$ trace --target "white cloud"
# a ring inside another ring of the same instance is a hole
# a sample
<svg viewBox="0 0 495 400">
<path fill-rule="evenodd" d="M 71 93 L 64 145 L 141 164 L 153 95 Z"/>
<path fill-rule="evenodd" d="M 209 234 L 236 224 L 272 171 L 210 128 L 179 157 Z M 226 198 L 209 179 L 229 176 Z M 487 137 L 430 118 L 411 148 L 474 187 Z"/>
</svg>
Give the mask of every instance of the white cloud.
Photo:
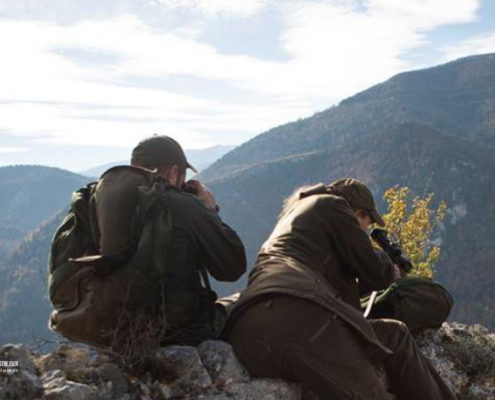
<svg viewBox="0 0 495 400">
<path fill-rule="evenodd" d="M 277 2 L 273 0 L 237 1 L 231 0 L 159 0 L 172 10 L 189 7 L 205 14 L 219 16 L 215 23 L 228 23 L 231 16 L 251 17 L 273 6 L 270 12 L 277 12 L 283 29 L 279 37 L 280 47 L 289 56 L 287 61 L 268 61 L 245 55 L 225 54 L 202 40 L 200 28 L 192 25 L 160 33 L 135 16 L 123 15 L 107 20 L 89 20 L 70 25 L 25 21 L 0 20 L 0 47 L 3 53 L 0 68 L 0 109 L 2 113 L 0 128 L 14 134 L 26 136 L 44 136 L 46 141 L 87 144 L 132 146 L 142 136 L 156 131 L 178 136 L 185 147 L 195 148 L 218 143 L 237 143 L 273 126 L 310 114 L 411 66 L 403 61 L 402 56 L 428 41 L 427 32 L 441 25 L 467 22 L 475 19 L 479 0 L 411 0 L 400 2 L 394 0 L 342 1 L 303 1 Z M 116 84 L 137 76 L 164 81 L 176 75 L 221 83 L 230 96 L 217 97 L 214 91 L 198 96 L 186 87 L 179 93 L 164 89 Z M 69 57 L 79 50 L 109 58 L 100 65 Z M 227 132 L 235 132 L 236 137 L 229 137 Z"/>
<path fill-rule="evenodd" d="M 0 147 L 0 154 L 3 153 L 14 153 L 23 152 L 27 150 L 27 148 L 19 147 Z"/>
<path fill-rule="evenodd" d="M 288 16 L 289 26 L 283 36 L 285 49 L 292 57 L 293 76 L 291 82 L 301 82 L 300 92 L 307 91 L 315 94 L 321 90 L 331 91 L 336 97 L 341 98 L 363 89 L 411 66 L 404 62 L 402 56 L 427 42 L 426 32 L 442 25 L 467 22 L 475 19 L 479 1 L 473 0 L 410 0 L 406 1 L 386 0 L 368 0 L 361 9 L 359 2 L 334 0 L 323 2 L 313 2 L 306 6 L 302 5 L 294 6 Z"/>
<path fill-rule="evenodd" d="M 5 51 L 5 61 L 0 67 L 0 98 L 3 117 L 0 121 L 0 128 L 15 134 L 26 136 L 43 136 L 49 141 L 87 144 L 114 145 L 116 134 L 120 144 L 131 145 L 144 134 L 155 131 L 168 132 L 184 137 L 184 145 L 191 148 L 214 144 L 215 140 L 204 132 L 227 131 L 234 127 L 246 135 L 236 139 L 222 137 L 223 141 L 235 143 L 271 126 L 294 118 L 293 107 L 283 108 L 268 99 L 263 105 L 250 104 L 250 114 L 246 113 L 246 101 L 223 102 L 203 96 L 199 98 L 186 94 L 177 94 L 166 90 L 121 86 L 110 83 L 130 75 L 163 78 L 178 74 L 242 85 L 243 80 L 250 77 L 247 69 L 251 66 L 262 72 L 263 62 L 244 56 L 227 56 L 219 54 L 213 47 L 173 34 L 156 34 L 135 17 L 125 16 L 109 21 L 83 22 L 73 26 L 61 26 L 24 21 L 5 22 L 0 25 L 0 45 Z M 80 49 L 117 55 L 115 64 L 102 68 L 98 66 L 78 64 L 66 59 L 53 49 Z M 90 109 L 85 109 L 83 105 L 95 105 Z M 211 111 L 221 111 L 221 117 Z M 8 38 L 17 37 L 15 43 Z"/>
<path fill-rule="evenodd" d="M 208 16 L 227 16 L 246 17 L 254 15 L 262 11 L 271 1 L 269 0 L 154 0 L 153 2 L 164 6 L 173 10 L 179 9 L 184 10 L 202 13 Z"/>
<path fill-rule="evenodd" d="M 414 29 L 421 29 L 428 30 L 440 25 L 471 22 L 476 19 L 476 13 L 480 5 L 480 0 L 409 0 L 405 1 L 389 0 L 368 0 L 369 10 L 372 15 L 382 15 L 396 19 Z"/>
<path fill-rule="evenodd" d="M 447 61 L 475 54 L 495 53 L 495 32 L 490 32 L 482 35 L 478 35 L 474 37 L 464 40 L 454 44 L 447 45 L 442 48 L 443 60 Z"/>
</svg>

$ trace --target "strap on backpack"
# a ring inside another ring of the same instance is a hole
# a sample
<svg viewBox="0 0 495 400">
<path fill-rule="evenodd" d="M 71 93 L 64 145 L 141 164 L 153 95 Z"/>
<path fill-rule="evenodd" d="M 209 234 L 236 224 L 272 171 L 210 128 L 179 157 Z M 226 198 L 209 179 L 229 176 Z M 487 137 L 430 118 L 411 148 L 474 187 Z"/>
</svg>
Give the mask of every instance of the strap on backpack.
<svg viewBox="0 0 495 400">
<path fill-rule="evenodd" d="M 204 284 L 207 289 L 211 291 L 211 287 L 209 279 L 208 274 L 204 266 L 200 265 L 199 267 L 199 271 Z"/>
<path fill-rule="evenodd" d="M 89 227 L 92 239 L 96 250 L 99 246 L 100 240 L 100 233 L 97 220 L 96 211 L 96 203 L 94 193 L 95 187 L 93 187 L 91 193 L 88 206 L 89 208 L 88 212 L 89 222 Z"/>
</svg>

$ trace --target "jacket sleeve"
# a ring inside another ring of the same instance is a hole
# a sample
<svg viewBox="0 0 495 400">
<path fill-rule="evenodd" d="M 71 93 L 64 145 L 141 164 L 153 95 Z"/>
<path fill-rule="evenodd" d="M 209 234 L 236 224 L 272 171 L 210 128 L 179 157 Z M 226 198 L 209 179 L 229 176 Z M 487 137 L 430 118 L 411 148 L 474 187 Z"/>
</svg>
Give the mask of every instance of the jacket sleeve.
<svg viewBox="0 0 495 400">
<path fill-rule="evenodd" d="M 379 290 L 385 288 L 391 284 L 394 278 L 392 260 L 384 253 L 376 252 L 372 245 L 371 240 L 367 234 L 361 228 L 352 210 L 344 199 L 338 198 L 332 202 L 332 207 L 325 207 L 325 221 L 327 232 L 339 257 L 355 274 L 359 280 L 360 286 L 365 287 L 370 290 Z"/>
<path fill-rule="evenodd" d="M 360 296 L 364 296 L 364 295 L 368 294 L 374 290 L 376 290 L 376 288 L 368 286 L 368 281 L 360 279 L 358 282 Z M 375 253 L 379 259 L 382 264 L 384 264 L 393 263 L 388 255 L 383 250 L 375 249 L 374 248 Z"/>
<path fill-rule="evenodd" d="M 199 244 L 200 256 L 204 266 L 214 278 L 220 281 L 236 281 L 246 270 L 246 258 L 244 246 L 236 232 L 223 222 L 216 212 L 201 206 L 199 214 L 194 222 L 194 233 Z"/>
</svg>

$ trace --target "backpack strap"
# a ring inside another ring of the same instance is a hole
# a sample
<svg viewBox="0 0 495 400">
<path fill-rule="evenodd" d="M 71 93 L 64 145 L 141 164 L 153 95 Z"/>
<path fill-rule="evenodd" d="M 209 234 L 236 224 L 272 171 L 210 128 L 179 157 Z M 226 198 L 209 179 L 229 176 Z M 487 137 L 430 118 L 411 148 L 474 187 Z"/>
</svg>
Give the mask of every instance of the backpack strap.
<svg viewBox="0 0 495 400">
<path fill-rule="evenodd" d="M 95 253 L 98 249 L 98 243 L 97 238 L 93 232 L 94 228 L 90 209 L 91 209 L 90 205 L 92 201 L 97 182 L 90 182 L 87 186 L 80 189 L 72 194 L 69 215 L 74 215 L 75 219 L 74 223 L 80 226 L 90 240 L 89 247 L 86 252 Z"/>
<path fill-rule="evenodd" d="M 207 271 L 203 265 L 200 265 L 198 268 L 202 279 L 204 284 L 207 289 L 211 291 L 211 287 Z"/>
<path fill-rule="evenodd" d="M 91 193 L 88 206 L 89 206 L 88 213 L 89 221 L 89 227 L 92 239 L 95 246 L 95 250 L 99 252 L 100 235 L 97 218 L 96 213 L 96 203 L 94 193 L 94 188 L 93 186 Z"/>
</svg>

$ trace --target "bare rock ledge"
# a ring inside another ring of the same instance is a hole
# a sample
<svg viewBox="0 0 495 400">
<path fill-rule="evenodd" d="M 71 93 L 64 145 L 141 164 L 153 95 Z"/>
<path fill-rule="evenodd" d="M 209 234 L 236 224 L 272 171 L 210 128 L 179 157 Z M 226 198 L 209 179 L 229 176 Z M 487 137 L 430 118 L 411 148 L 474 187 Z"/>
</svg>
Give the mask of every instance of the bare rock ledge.
<svg viewBox="0 0 495 400">
<path fill-rule="evenodd" d="M 206 341 L 197 347 L 185 346 L 170 346 L 159 349 L 154 356 L 159 365 L 167 365 L 168 372 L 162 377 L 145 373 L 139 378 L 128 373 L 106 352 L 79 343 L 65 343 L 52 353 L 38 354 L 21 344 L 7 344 L 0 349 L 0 361 L 16 361 L 18 366 L 10 369 L 0 368 L 0 400 L 118 400 L 178 399 L 217 400 L 235 399 L 244 400 L 299 400 L 302 395 L 300 385 L 280 380 L 252 378 L 236 358 L 229 344 L 221 341 Z M 428 357 L 451 388 L 464 400 L 495 400 L 495 335 L 480 325 L 469 326 L 456 323 L 446 323 L 438 330 L 425 330 L 415 335 L 422 352 Z"/>
</svg>

